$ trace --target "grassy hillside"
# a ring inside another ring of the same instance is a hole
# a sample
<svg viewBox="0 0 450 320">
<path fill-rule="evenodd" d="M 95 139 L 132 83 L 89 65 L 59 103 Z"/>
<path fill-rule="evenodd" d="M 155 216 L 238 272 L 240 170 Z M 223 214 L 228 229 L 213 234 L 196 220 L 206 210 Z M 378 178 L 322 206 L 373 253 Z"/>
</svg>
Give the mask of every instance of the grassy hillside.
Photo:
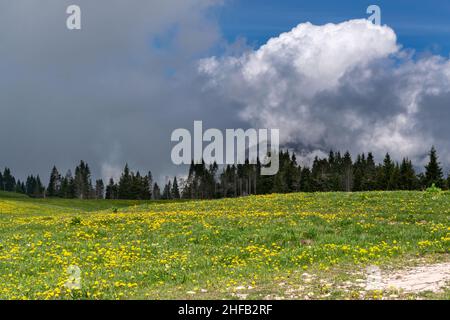
<svg viewBox="0 0 450 320">
<path fill-rule="evenodd" d="M 0 198 L 3 199 L 11 198 L 14 199 L 24 199 L 29 197 L 27 196 L 22 194 L 10 192 L 0 191 Z"/>
<path fill-rule="evenodd" d="M 169 202 L 157 201 L 118 200 L 93 200 L 63 199 L 53 198 L 47 199 L 34 199 L 21 194 L 4 192 L 5 193 L 0 193 L 0 214 L 28 214 L 34 215 L 38 214 L 43 215 L 50 215 L 66 213 L 86 213 L 104 210 L 116 211 L 124 208 L 140 206 L 141 205 L 147 204 L 152 206 L 158 204 L 167 203 Z"/>
<path fill-rule="evenodd" d="M 304 298 L 379 298 L 385 293 L 374 292 L 362 293 L 356 282 L 367 265 L 377 264 L 382 267 L 405 264 L 420 258 L 429 261 L 448 260 L 450 237 L 450 193 L 395 192 L 391 193 L 335 193 L 276 195 L 214 201 L 182 202 L 92 201 L 16 198 L 0 196 L 0 299 L 14 298 L 61 299 L 129 299 L 237 298 L 260 299 L 267 297 Z M 74 269 L 69 266 L 80 267 L 81 290 L 75 290 L 68 281 Z M 339 284 L 348 282 L 356 284 L 343 287 Z"/>
</svg>

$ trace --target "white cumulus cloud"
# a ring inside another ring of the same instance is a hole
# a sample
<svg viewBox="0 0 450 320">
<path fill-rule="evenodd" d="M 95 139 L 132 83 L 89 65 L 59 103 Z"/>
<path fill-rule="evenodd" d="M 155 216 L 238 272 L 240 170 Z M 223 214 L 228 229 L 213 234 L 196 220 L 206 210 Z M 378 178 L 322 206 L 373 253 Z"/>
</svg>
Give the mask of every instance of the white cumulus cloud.
<svg viewBox="0 0 450 320">
<path fill-rule="evenodd" d="M 450 62 L 445 58 L 433 56 L 417 59 L 409 51 L 402 49 L 393 30 L 387 26 L 377 26 L 365 20 L 352 20 L 337 24 L 318 26 L 305 22 L 290 31 L 270 40 L 264 45 L 239 56 L 213 57 L 199 61 L 199 72 L 207 78 L 205 90 L 214 92 L 229 103 L 241 105 L 240 118 L 256 127 L 281 129 L 281 142 L 298 150 L 327 150 L 334 148 L 355 152 L 374 151 L 380 158 L 388 151 L 395 157 L 408 156 L 420 163 L 433 143 L 440 149 L 442 162 L 450 163 L 450 145 L 447 138 L 450 132 L 446 124 L 450 119 Z"/>
</svg>

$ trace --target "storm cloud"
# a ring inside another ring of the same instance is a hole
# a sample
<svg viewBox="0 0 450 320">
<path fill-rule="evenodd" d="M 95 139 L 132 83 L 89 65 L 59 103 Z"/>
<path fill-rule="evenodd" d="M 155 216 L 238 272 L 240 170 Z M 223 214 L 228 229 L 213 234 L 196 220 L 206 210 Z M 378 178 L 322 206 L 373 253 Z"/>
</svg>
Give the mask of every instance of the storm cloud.
<svg viewBox="0 0 450 320">
<path fill-rule="evenodd" d="M 195 64 L 199 57 L 206 56 L 219 40 L 220 36 L 216 22 L 208 18 L 209 9 L 221 4 L 218 0 L 169 0 L 165 1 L 111 0 L 84 1 L 24 0 L 20 1 L 1 1 L 0 9 L 0 166 L 10 166 L 21 178 L 30 173 L 40 173 L 45 179 L 53 163 L 63 171 L 73 167 L 81 159 L 88 161 L 97 176 L 117 175 L 126 162 L 141 170 L 152 170 L 162 175 L 173 171 L 170 160 L 170 134 L 175 128 L 192 126 L 193 120 L 204 117 L 214 123 L 214 112 L 208 116 L 201 107 L 209 103 L 197 84 Z M 80 5 L 82 13 L 82 30 L 72 32 L 66 28 L 66 8 L 72 4 Z"/>
</svg>

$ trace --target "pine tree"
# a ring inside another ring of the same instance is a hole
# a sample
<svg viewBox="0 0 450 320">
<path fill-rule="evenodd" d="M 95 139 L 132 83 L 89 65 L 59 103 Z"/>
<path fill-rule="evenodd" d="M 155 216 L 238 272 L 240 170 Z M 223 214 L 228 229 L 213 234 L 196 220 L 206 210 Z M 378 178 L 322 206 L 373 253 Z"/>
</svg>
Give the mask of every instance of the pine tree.
<svg viewBox="0 0 450 320">
<path fill-rule="evenodd" d="M 365 191 L 372 191 L 377 189 L 376 184 L 376 166 L 373 154 L 370 151 L 367 156 L 362 185 L 362 190 Z"/>
<path fill-rule="evenodd" d="M 131 174 L 129 168 L 128 164 L 127 163 L 119 181 L 118 186 L 118 195 L 119 199 L 128 199 L 131 197 L 131 193 L 132 183 L 133 183 Z"/>
<path fill-rule="evenodd" d="M 394 171 L 395 167 L 394 163 L 393 163 L 389 154 L 390 153 L 387 153 L 383 161 L 383 166 L 379 167 L 380 173 L 378 176 L 378 185 L 380 190 L 392 190 L 390 183 L 392 183 L 392 175 Z"/>
<path fill-rule="evenodd" d="M 84 178 L 85 184 L 86 194 L 85 198 L 88 199 L 93 197 L 95 193 L 95 192 L 92 185 L 91 178 L 91 172 L 88 164 L 86 162 L 84 174 Z"/>
<path fill-rule="evenodd" d="M 442 169 L 438 160 L 437 152 L 434 146 L 433 146 L 429 154 L 429 158 L 430 158 L 428 165 L 425 167 L 426 171 L 425 176 L 426 187 L 430 187 L 434 184 L 438 187 L 442 188 L 444 186 L 443 181 L 443 173 Z"/>
<path fill-rule="evenodd" d="M 3 189 L 4 191 L 13 192 L 15 191 L 16 183 L 15 179 L 11 173 L 11 171 L 9 168 L 5 168 L 3 174 Z"/>
<path fill-rule="evenodd" d="M 95 198 L 98 199 L 104 199 L 104 184 L 102 179 L 100 179 L 96 181 L 95 192 Z"/>
<path fill-rule="evenodd" d="M 171 192 L 172 188 L 171 186 L 171 182 L 169 181 L 165 186 L 161 199 L 166 200 L 168 200 L 172 199 L 172 195 Z"/>
<path fill-rule="evenodd" d="M 151 192 L 149 180 L 148 175 L 141 178 L 140 183 L 139 198 L 142 200 L 150 200 L 151 198 Z"/>
<path fill-rule="evenodd" d="M 111 200 L 119 199 L 118 198 L 118 187 L 115 183 L 113 179 L 114 178 L 111 178 L 107 187 L 106 186 L 106 191 L 105 198 Z"/>
<path fill-rule="evenodd" d="M 92 190 L 93 190 L 91 181 L 90 177 L 91 175 L 90 170 L 88 164 L 83 161 L 81 161 L 79 166 L 76 167 L 75 172 L 74 182 L 75 188 L 75 196 L 80 199 L 89 199 L 93 193 Z"/>
<path fill-rule="evenodd" d="M 160 200 L 161 198 L 161 194 L 160 189 L 157 183 L 155 183 L 153 187 L 153 199 L 156 200 Z"/>
<path fill-rule="evenodd" d="M 172 199 L 176 199 L 176 200 L 180 199 L 180 193 L 178 185 L 177 179 L 175 176 L 173 183 L 171 192 L 172 198 Z"/>
<path fill-rule="evenodd" d="M 353 168 L 352 159 L 350 153 L 347 151 L 344 156 L 343 161 L 343 181 L 344 191 L 349 192 L 351 192 L 353 188 L 354 179 Z"/>
<path fill-rule="evenodd" d="M 234 190 L 234 186 L 235 176 L 234 167 L 227 165 L 223 170 L 222 174 L 220 176 L 220 186 L 221 196 L 225 198 L 232 197 L 233 197 L 235 193 Z M 186 183 L 185 187 L 183 188 L 182 197 L 186 199 L 190 198 L 191 194 L 191 190 L 190 189 L 191 185 L 189 182 L 189 177 Z"/>
<path fill-rule="evenodd" d="M 421 172 L 421 173 L 418 174 L 417 177 L 419 184 L 421 190 L 425 190 L 427 188 L 427 184 L 425 174 Z"/>
<path fill-rule="evenodd" d="M 54 166 L 51 172 L 49 182 L 47 189 L 47 197 L 56 197 L 60 195 L 61 187 L 61 177 L 56 167 L 57 166 Z"/>
<path fill-rule="evenodd" d="M 68 170 L 64 178 L 62 178 L 61 185 L 60 194 L 59 196 L 63 198 L 70 199 L 76 198 L 75 197 L 75 185 L 74 178 L 73 178 L 71 170 Z"/>
<path fill-rule="evenodd" d="M 388 185 L 389 185 L 389 189 L 387 190 L 399 190 L 400 174 L 400 167 L 398 163 L 396 163 L 393 168 L 392 173 L 390 177 Z"/>
<path fill-rule="evenodd" d="M 365 167 L 366 165 L 365 156 L 364 154 L 362 155 L 358 155 L 357 158 L 356 163 L 355 161 L 353 172 L 354 170 L 354 185 L 353 190 L 358 192 L 359 191 L 363 191 L 363 188 L 365 176 Z"/>
<path fill-rule="evenodd" d="M 183 190 L 183 198 L 194 199 L 210 199 L 215 197 L 217 188 L 216 181 L 216 175 L 218 168 L 217 164 L 213 164 L 208 167 L 206 166 L 204 161 L 197 164 L 192 161 L 189 170 L 189 174 L 187 179 L 186 184 Z M 243 165 L 239 165 L 239 172 L 235 178 L 237 184 L 239 181 L 239 191 L 244 190 L 245 169 Z M 235 191 L 238 189 L 236 187 Z"/>
<path fill-rule="evenodd" d="M 300 185 L 300 191 L 303 192 L 311 192 L 313 191 L 311 185 L 311 172 L 309 168 L 305 167 L 304 167 L 301 172 Z"/>
<path fill-rule="evenodd" d="M 45 197 L 45 188 L 42 183 L 39 175 L 37 175 L 35 182 L 35 188 L 33 192 L 34 196 L 35 197 L 40 198 Z"/>
<path fill-rule="evenodd" d="M 402 162 L 400 169 L 399 189 L 404 190 L 416 190 L 418 187 L 418 183 L 419 185 L 417 178 L 414 168 L 411 161 L 409 159 L 405 158 Z"/>
<path fill-rule="evenodd" d="M 142 200 L 143 198 L 142 190 L 143 188 L 143 180 L 141 176 L 139 170 L 136 174 L 135 176 L 134 172 L 130 172 L 131 179 L 131 183 L 128 197 L 125 199 L 138 200 Z"/>
<path fill-rule="evenodd" d="M 32 196 L 33 194 L 35 182 L 35 180 L 33 176 L 28 176 L 26 182 L 25 186 L 26 188 L 26 193 L 28 196 Z"/>
<path fill-rule="evenodd" d="M 322 191 L 326 191 L 327 187 L 327 168 L 328 164 L 326 160 L 320 159 L 316 156 L 313 162 L 313 163 L 311 171 L 311 187 L 313 191 L 317 191 L 318 192 Z"/>
<path fill-rule="evenodd" d="M 207 179 L 206 181 L 208 193 L 207 191 L 207 197 L 211 199 L 217 197 L 218 195 L 218 187 L 216 181 L 217 173 L 219 168 L 216 162 L 215 162 L 209 166 L 209 170 L 207 172 Z M 245 174 L 247 179 L 246 181 L 248 188 L 248 190 L 250 190 L 249 181 L 250 177 L 250 173 L 247 165 L 244 170 L 245 170 Z"/>
<path fill-rule="evenodd" d="M 24 183 L 22 183 L 19 179 L 16 184 L 15 191 L 16 193 L 25 194 L 26 192 L 25 186 Z"/>
<path fill-rule="evenodd" d="M 342 160 L 340 152 L 335 153 L 332 149 L 329 154 L 328 160 L 329 172 L 329 187 L 330 191 L 338 191 L 342 190 L 341 185 L 341 164 Z"/>
</svg>

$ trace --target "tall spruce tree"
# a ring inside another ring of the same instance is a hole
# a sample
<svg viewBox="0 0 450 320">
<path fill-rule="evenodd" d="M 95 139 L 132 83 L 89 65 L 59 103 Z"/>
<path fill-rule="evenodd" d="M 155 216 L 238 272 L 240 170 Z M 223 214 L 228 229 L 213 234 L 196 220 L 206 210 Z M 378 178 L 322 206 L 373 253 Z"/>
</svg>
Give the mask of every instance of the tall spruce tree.
<svg viewBox="0 0 450 320">
<path fill-rule="evenodd" d="M 118 187 L 115 183 L 113 178 L 111 178 L 107 187 L 106 188 L 105 198 L 111 200 L 118 199 Z"/>
<path fill-rule="evenodd" d="M 37 175 L 36 180 L 34 193 L 35 197 L 40 198 L 45 197 L 45 188 L 42 183 L 39 175 Z"/>
<path fill-rule="evenodd" d="M 354 185 L 353 190 L 356 191 L 363 191 L 364 181 L 365 177 L 366 163 L 365 156 L 364 154 L 356 156 L 358 157 L 354 165 L 354 170 L 353 168 L 354 174 Z"/>
<path fill-rule="evenodd" d="M 26 192 L 25 184 L 20 181 L 21 180 L 17 180 L 16 187 L 15 186 L 15 191 L 16 193 L 25 194 Z"/>
<path fill-rule="evenodd" d="M 26 188 L 26 193 L 28 196 L 32 196 L 33 194 L 35 184 L 35 180 L 33 176 L 28 176 L 25 184 Z"/>
<path fill-rule="evenodd" d="M 96 180 L 95 193 L 95 198 L 98 199 L 104 199 L 104 193 L 105 189 L 104 184 L 102 179 L 98 179 L 100 180 Z"/>
<path fill-rule="evenodd" d="M 132 178 L 128 164 L 126 164 L 118 184 L 118 195 L 119 199 L 128 199 L 131 197 L 131 193 L 132 183 L 133 183 Z"/>
<path fill-rule="evenodd" d="M 426 187 L 430 187 L 434 184 L 438 187 L 442 188 L 444 186 L 443 182 L 443 173 L 442 169 L 438 160 L 437 152 L 434 146 L 433 146 L 429 154 L 429 163 L 426 165 L 425 170 L 426 168 L 425 177 Z"/>
<path fill-rule="evenodd" d="M 383 161 L 383 165 L 379 167 L 380 173 L 378 176 L 378 185 L 380 190 L 392 190 L 391 183 L 393 182 L 392 178 L 393 172 L 394 174 L 395 165 L 392 161 L 391 157 L 389 153 L 387 153 Z"/>
<path fill-rule="evenodd" d="M 160 188 L 156 182 L 153 187 L 153 199 L 156 200 L 160 200 L 161 198 L 161 193 Z"/>
<path fill-rule="evenodd" d="M 49 183 L 47 189 L 47 197 L 55 197 L 60 196 L 61 188 L 61 176 L 58 171 L 55 165 L 52 169 L 49 180 Z"/>
<path fill-rule="evenodd" d="M 343 161 L 343 177 L 342 175 L 344 191 L 349 192 L 351 192 L 353 188 L 354 179 L 353 168 L 352 159 L 350 153 L 347 151 L 344 156 Z"/>
<path fill-rule="evenodd" d="M 400 167 L 399 189 L 404 190 L 415 190 L 418 188 L 419 184 L 414 168 L 412 163 L 409 159 L 405 158 L 404 158 Z"/>
<path fill-rule="evenodd" d="M 135 174 L 131 171 L 130 176 L 131 174 L 131 183 L 130 188 L 129 195 L 127 199 L 136 200 L 142 200 L 143 198 L 143 180 L 141 176 L 139 171 Z"/>
<path fill-rule="evenodd" d="M 64 178 L 62 178 L 60 194 L 60 197 L 68 199 L 72 199 L 76 197 L 75 187 L 75 183 L 71 170 L 68 170 Z"/>
<path fill-rule="evenodd" d="M 141 200 L 150 200 L 151 198 L 151 194 L 149 180 L 148 175 L 146 176 L 141 177 L 140 182 L 140 189 L 139 191 Z"/>
<path fill-rule="evenodd" d="M 390 177 L 388 185 L 389 185 L 388 190 L 397 190 L 399 189 L 400 173 L 400 167 L 398 163 L 395 163 L 394 167 L 393 167 L 391 176 Z"/>
<path fill-rule="evenodd" d="M 172 199 L 172 195 L 171 193 L 172 189 L 171 185 L 171 181 L 169 181 L 165 186 L 161 199 L 166 200 L 168 200 Z"/>
<path fill-rule="evenodd" d="M 180 199 L 180 193 L 177 179 L 175 176 L 174 178 L 171 192 L 172 198 L 172 199 L 176 199 L 174 200 Z"/>
<path fill-rule="evenodd" d="M 303 192 L 311 192 L 313 191 L 311 185 L 311 172 L 309 168 L 308 167 L 304 167 L 301 172 L 300 185 L 300 191 Z"/>
<path fill-rule="evenodd" d="M 15 191 L 16 183 L 14 176 L 11 174 L 11 170 L 9 168 L 5 168 L 3 174 L 3 189 L 4 191 L 13 192 Z"/>
<path fill-rule="evenodd" d="M 74 180 L 75 192 L 76 197 L 80 199 L 89 199 L 93 193 L 91 178 L 91 173 L 88 164 L 81 160 L 80 165 L 76 167 Z"/>
<path fill-rule="evenodd" d="M 367 156 L 362 185 L 362 190 L 365 191 L 372 191 L 377 189 L 376 186 L 376 166 L 373 154 L 372 152 L 369 152 Z"/>
</svg>

